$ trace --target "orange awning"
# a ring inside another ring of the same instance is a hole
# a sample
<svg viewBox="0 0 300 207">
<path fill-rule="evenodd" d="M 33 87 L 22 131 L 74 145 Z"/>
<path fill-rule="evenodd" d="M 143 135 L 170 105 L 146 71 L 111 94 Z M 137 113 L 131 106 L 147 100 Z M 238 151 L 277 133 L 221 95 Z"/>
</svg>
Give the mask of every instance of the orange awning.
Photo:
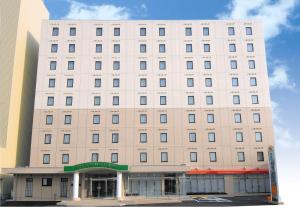
<svg viewBox="0 0 300 207">
<path fill-rule="evenodd" d="M 193 169 L 191 170 L 186 172 L 186 174 L 191 175 L 209 174 L 268 174 L 269 172 L 269 170 L 267 169 L 205 169 L 207 170 L 201 169 Z"/>
</svg>

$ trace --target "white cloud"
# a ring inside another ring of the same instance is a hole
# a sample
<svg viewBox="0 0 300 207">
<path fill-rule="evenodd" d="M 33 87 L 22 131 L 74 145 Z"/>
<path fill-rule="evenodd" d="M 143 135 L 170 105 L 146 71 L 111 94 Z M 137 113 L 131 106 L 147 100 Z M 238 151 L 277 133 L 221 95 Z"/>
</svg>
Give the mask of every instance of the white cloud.
<svg viewBox="0 0 300 207">
<path fill-rule="evenodd" d="M 64 16 L 63 19 L 86 19 L 107 20 L 122 20 L 131 18 L 131 14 L 129 9 L 126 7 L 120 7 L 110 4 L 95 5 L 91 6 L 83 3 L 72 0 L 69 0 L 70 5 L 70 9 L 67 15 Z"/>
<path fill-rule="evenodd" d="M 264 23 L 265 32 L 265 36 L 266 40 L 273 38 L 280 34 L 282 27 L 289 27 L 289 17 L 291 16 L 292 12 L 295 7 L 298 0 L 232 0 L 228 6 L 229 11 L 225 13 L 219 14 L 218 17 L 222 19 L 261 19 Z"/>
<path fill-rule="evenodd" d="M 273 120 L 273 124 L 276 140 L 276 146 L 279 148 L 289 148 L 300 149 L 300 140 L 295 139 L 292 135 L 289 128 L 287 127 L 281 119 L 280 114 L 280 109 L 278 103 L 272 101 L 272 108 Z"/>
<path fill-rule="evenodd" d="M 269 83 L 270 89 L 283 89 L 294 90 L 296 85 L 290 78 L 288 74 L 288 70 L 286 65 L 280 64 L 276 64 L 274 67 L 272 74 L 269 77 Z"/>
</svg>

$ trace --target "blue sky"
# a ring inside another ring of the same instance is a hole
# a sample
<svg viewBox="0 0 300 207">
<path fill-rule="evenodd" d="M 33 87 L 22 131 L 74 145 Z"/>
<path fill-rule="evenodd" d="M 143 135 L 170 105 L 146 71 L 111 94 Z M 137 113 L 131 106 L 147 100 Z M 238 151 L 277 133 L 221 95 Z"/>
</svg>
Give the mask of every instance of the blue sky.
<svg viewBox="0 0 300 207">
<path fill-rule="evenodd" d="M 298 163 L 298 173 L 300 170 L 300 161 L 296 161 L 295 157 L 300 158 L 300 138 L 299 134 L 300 122 L 297 120 L 300 116 L 300 10 L 300 0 L 211 0 L 207 1 L 201 0 L 44 0 L 49 11 L 51 19 L 207 19 L 230 18 L 236 19 L 259 18 L 265 23 L 265 33 L 268 67 L 272 101 L 274 110 L 273 114 L 275 133 L 276 131 L 277 152 L 279 171 L 283 189 L 291 189 L 294 181 L 285 179 L 287 175 L 290 177 L 295 173 L 291 168 L 295 169 L 294 161 Z"/>
</svg>

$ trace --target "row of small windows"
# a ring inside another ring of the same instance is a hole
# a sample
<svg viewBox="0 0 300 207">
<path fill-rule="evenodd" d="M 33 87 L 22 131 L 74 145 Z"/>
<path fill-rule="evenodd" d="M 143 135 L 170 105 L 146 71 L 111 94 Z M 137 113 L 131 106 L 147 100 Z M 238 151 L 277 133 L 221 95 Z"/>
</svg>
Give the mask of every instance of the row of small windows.
<svg viewBox="0 0 300 207">
<path fill-rule="evenodd" d="M 212 69 L 212 62 L 208 60 L 207 60 L 203 62 L 203 65 L 204 69 Z M 120 70 L 121 66 L 120 61 L 113 61 L 112 68 L 114 70 Z M 238 67 L 238 65 L 237 60 L 231 60 L 229 61 L 230 65 L 230 68 L 233 69 L 237 69 Z M 139 64 L 139 69 L 142 70 L 147 70 L 147 61 L 140 61 Z M 159 61 L 159 70 L 166 70 L 167 66 L 167 65 L 166 61 Z M 68 61 L 67 65 L 67 69 L 70 70 L 74 70 L 75 68 L 75 61 Z M 194 62 L 190 60 L 191 61 L 186 61 L 186 69 L 192 70 L 193 68 L 194 70 Z M 57 68 L 57 61 L 50 61 L 50 67 L 49 65 L 50 70 L 56 70 Z M 102 61 L 95 61 L 95 70 L 102 70 Z M 251 69 L 255 69 L 255 60 L 248 60 L 248 68 Z"/>
<path fill-rule="evenodd" d="M 121 48 L 120 44 L 113 44 L 113 53 L 119 53 L 121 52 Z M 159 53 L 166 53 L 166 44 L 160 44 L 159 43 L 158 48 Z M 98 53 L 102 53 L 103 51 L 103 49 L 102 44 L 96 44 L 95 48 L 95 52 Z M 69 44 L 68 48 L 68 52 L 71 53 L 75 53 L 76 44 Z M 57 53 L 58 51 L 58 44 L 51 44 L 51 53 Z M 209 44 L 203 44 L 203 51 L 206 52 L 211 52 L 211 45 Z M 145 44 L 140 44 L 140 53 L 146 53 L 147 51 L 147 45 Z M 229 46 L 229 52 L 236 52 L 236 44 L 234 43 L 230 43 Z M 254 48 L 253 43 L 247 43 L 247 52 L 254 52 Z M 193 48 L 192 44 L 186 44 L 186 52 L 189 53 L 193 52 Z"/>
<path fill-rule="evenodd" d="M 239 131 L 235 132 L 235 138 L 236 142 L 244 142 L 244 137 L 243 132 Z M 147 143 L 148 141 L 148 134 L 144 132 L 139 134 L 139 142 L 142 143 Z M 91 139 L 91 143 L 95 144 L 100 143 L 100 134 L 98 133 L 93 133 Z M 163 143 L 167 143 L 168 141 L 168 133 L 166 132 L 161 132 L 160 135 L 160 142 Z M 189 132 L 188 137 L 189 142 L 197 142 L 197 136 L 196 132 Z M 208 132 L 207 135 L 208 142 L 216 142 L 216 136 L 215 132 Z M 111 142 L 114 143 L 119 143 L 119 133 L 115 132 L 111 134 Z M 71 142 L 71 134 L 63 134 L 63 144 L 70 144 Z M 46 133 L 44 139 L 44 144 L 51 144 L 52 140 L 52 134 Z M 258 142 L 262 142 L 262 132 L 255 132 L 255 141 Z"/>
<path fill-rule="evenodd" d="M 241 113 L 234 113 L 234 123 L 242 123 L 242 117 Z M 253 113 L 253 122 L 256 123 L 261 123 L 261 120 L 260 113 Z M 112 117 L 112 124 L 118 124 L 120 123 L 120 119 L 119 114 L 113 114 Z M 64 124 L 68 125 L 72 124 L 72 115 L 65 115 L 64 118 Z M 196 123 L 196 115 L 194 114 L 188 114 L 188 123 Z M 214 114 L 207 114 L 207 123 L 215 123 L 215 118 Z M 167 114 L 160 114 L 160 123 L 163 124 L 169 123 L 167 121 Z M 140 124 L 146 124 L 147 122 L 147 114 L 140 114 Z M 53 123 L 53 115 L 46 115 L 46 125 L 52 125 Z M 93 124 L 100 124 L 100 115 L 96 114 L 97 115 L 93 115 Z"/>
<path fill-rule="evenodd" d="M 186 37 L 187 36 L 192 36 L 193 32 L 191 31 L 193 31 L 192 27 L 185 27 L 184 32 Z M 227 30 L 228 30 L 227 33 L 229 36 L 233 36 L 236 34 L 235 29 L 235 27 L 228 27 Z M 103 29 L 102 27 L 98 27 L 96 28 L 95 29 L 95 35 L 98 36 L 103 36 Z M 203 36 L 209 36 L 210 34 L 210 28 L 208 27 L 204 27 L 203 26 L 202 31 Z M 69 30 L 69 36 L 76 36 L 77 31 L 76 27 L 70 27 Z M 166 28 L 162 27 L 161 27 L 159 28 L 158 29 L 158 35 L 161 36 L 166 36 Z M 141 28 L 139 28 L 139 35 L 142 36 L 147 36 L 147 28 L 143 27 Z M 52 30 L 52 36 L 59 36 L 59 27 L 53 27 Z M 113 32 L 114 36 L 121 36 L 121 29 L 119 28 L 113 28 Z M 252 27 L 245 27 L 245 34 L 248 35 L 252 35 Z"/>
<path fill-rule="evenodd" d="M 245 162 L 245 153 L 243 152 L 237 152 L 237 161 L 240 162 Z M 210 162 L 217 162 L 217 153 L 215 152 L 209 152 L 209 156 Z M 146 163 L 147 161 L 147 152 L 140 152 L 140 162 L 142 163 Z M 197 162 L 198 160 L 197 152 L 190 152 L 190 162 Z M 62 164 L 69 164 L 70 156 L 69 154 L 62 154 Z M 168 162 L 168 152 L 161 152 L 161 162 Z M 111 153 L 111 163 L 118 163 L 118 153 Z M 43 164 L 50 164 L 50 154 L 43 154 Z M 98 162 L 99 160 L 99 153 L 92 153 L 91 156 L 91 162 Z M 257 161 L 264 161 L 264 154 L 262 151 L 258 151 L 260 152 L 257 152 Z"/>
</svg>

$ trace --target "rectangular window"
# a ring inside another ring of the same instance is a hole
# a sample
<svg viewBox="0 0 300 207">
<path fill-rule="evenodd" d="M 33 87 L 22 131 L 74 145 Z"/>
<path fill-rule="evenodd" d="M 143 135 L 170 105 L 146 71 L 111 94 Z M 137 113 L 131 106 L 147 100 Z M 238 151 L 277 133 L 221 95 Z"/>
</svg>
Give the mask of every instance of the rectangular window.
<svg viewBox="0 0 300 207">
<path fill-rule="evenodd" d="M 42 186 L 52 186 L 52 178 L 42 178 Z"/>
<path fill-rule="evenodd" d="M 159 28 L 159 36 L 165 36 L 165 28 Z"/>
<path fill-rule="evenodd" d="M 190 152 L 190 162 L 197 162 L 197 152 Z"/>
<path fill-rule="evenodd" d="M 114 78 L 113 81 L 113 87 L 120 87 L 120 79 L 118 78 Z"/>
<path fill-rule="evenodd" d="M 232 78 L 232 86 L 235 87 L 239 86 L 238 78 Z"/>
<path fill-rule="evenodd" d="M 52 30 L 52 36 L 59 36 L 59 28 L 57 27 L 53 27 Z"/>
<path fill-rule="evenodd" d="M 188 105 L 194 105 L 195 103 L 194 96 L 188 96 Z"/>
<path fill-rule="evenodd" d="M 58 51 L 58 44 L 51 44 L 51 53 L 57 53 Z"/>
<path fill-rule="evenodd" d="M 69 31 L 69 35 L 72 36 L 76 36 L 76 28 L 75 27 L 71 27 Z"/>
<path fill-rule="evenodd" d="M 119 141 L 119 133 L 112 133 L 112 143 L 118 143 Z"/>
<path fill-rule="evenodd" d="M 216 152 L 209 152 L 210 162 L 216 162 L 217 161 L 217 157 Z"/>
<path fill-rule="evenodd" d="M 204 46 L 204 52 L 210 52 L 210 44 L 204 44 L 203 48 Z"/>
<path fill-rule="evenodd" d="M 33 193 L 33 178 L 26 178 L 25 191 L 25 197 L 32 197 Z"/>
<path fill-rule="evenodd" d="M 166 105 L 167 104 L 167 100 L 166 96 L 160 96 L 160 105 Z"/>
<path fill-rule="evenodd" d="M 245 28 L 246 32 L 246 35 L 252 35 L 252 27 L 247 27 Z"/>
<path fill-rule="evenodd" d="M 97 153 L 92 153 L 91 157 L 91 161 L 94 162 L 98 162 L 99 156 L 99 154 Z"/>
<path fill-rule="evenodd" d="M 102 68 L 102 61 L 95 61 L 95 70 L 101 70 Z"/>
<path fill-rule="evenodd" d="M 50 70 L 56 70 L 57 66 L 57 61 L 50 61 Z"/>
<path fill-rule="evenodd" d="M 111 156 L 111 163 L 118 163 L 118 153 L 112 153 Z"/>
<path fill-rule="evenodd" d="M 63 139 L 63 144 L 70 144 L 70 139 L 71 135 L 69 134 L 64 134 Z"/>
<path fill-rule="evenodd" d="M 255 69 L 256 68 L 255 65 L 255 60 L 248 60 L 248 65 L 249 69 Z"/>
<path fill-rule="evenodd" d="M 192 28 L 190 27 L 186 27 L 185 30 L 185 36 L 192 36 Z"/>
<path fill-rule="evenodd" d="M 47 106 L 54 106 L 54 97 L 53 96 L 49 96 L 47 99 Z"/>
<path fill-rule="evenodd" d="M 93 115 L 93 124 L 100 124 L 100 115 Z"/>
<path fill-rule="evenodd" d="M 160 133 L 160 142 L 164 142 L 163 143 L 167 142 L 167 133 Z"/>
<path fill-rule="evenodd" d="M 209 96 L 211 95 L 207 96 L 206 97 L 206 105 L 213 105 L 213 96 Z"/>
<path fill-rule="evenodd" d="M 140 78 L 140 87 L 147 87 L 147 79 L 145 78 Z"/>
<path fill-rule="evenodd" d="M 252 104 L 259 104 L 258 95 L 251 95 Z"/>
<path fill-rule="evenodd" d="M 159 61 L 159 69 L 161 70 L 165 70 L 166 68 L 166 61 Z"/>
<path fill-rule="evenodd" d="M 188 119 L 189 123 L 195 123 L 195 114 L 188 114 Z"/>
<path fill-rule="evenodd" d="M 140 105 L 147 105 L 147 96 L 140 96 Z"/>
<path fill-rule="evenodd" d="M 230 65 L 231 69 L 237 69 L 237 60 L 230 60 Z"/>
<path fill-rule="evenodd" d="M 140 28 L 140 36 L 146 36 L 146 31 L 147 33 L 146 29 L 147 28 Z"/>
<path fill-rule="evenodd" d="M 145 152 L 141 152 L 140 155 L 140 162 L 147 162 L 147 153 Z"/>
<path fill-rule="evenodd" d="M 192 51 L 192 44 L 186 44 L 186 51 L 187 53 L 191 53 Z"/>
<path fill-rule="evenodd" d="M 68 61 L 68 70 L 74 70 L 75 66 L 75 62 L 73 61 Z"/>
<path fill-rule="evenodd" d="M 256 142 L 262 142 L 262 132 L 255 132 L 255 138 Z"/>
<path fill-rule="evenodd" d="M 113 114 L 112 117 L 112 124 L 119 124 L 119 115 L 117 114 Z"/>
<path fill-rule="evenodd" d="M 140 53 L 146 53 L 147 51 L 147 49 L 146 44 L 140 44 Z"/>
<path fill-rule="evenodd" d="M 207 114 L 207 123 L 214 123 L 214 114 Z"/>
<path fill-rule="evenodd" d="M 244 152 L 237 152 L 238 162 L 245 162 L 245 157 Z"/>
<path fill-rule="evenodd" d="M 233 95 L 233 104 L 240 104 L 240 96 L 238 95 Z"/>
<path fill-rule="evenodd" d="M 247 52 L 254 52 L 254 48 L 253 43 L 247 43 Z"/>
<path fill-rule="evenodd" d="M 69 162 L 69 154 L 62 154 L 62 164 L 68 164 Z"/>
<path fill-rule="evenodd" d="M 196 133 L 194 132 L 190 132 L 189 135 L 189 142 L 196 142 L 197 136 L 196 138 Z"/>
<path fill-rule="evenodd" d="M 102 53 L 102 44 L 96 44 L 95 52 L 98 53 Z"/>
<path fill-rule="evenodd" d="M 194 87 L 194 79 L 192 78 L 187 78 L 187 87 Z"/>
<path fill-rule="evenodd" d="M 211 61 L 204 61 L 204 69 L 211 69 Z"/>
<path fill-rule="evenodd" d="M 43 154 L 43 164 L 50 164 L 50 154 Z"/>
<path fill-rule="evenodd" d="M 147 133 L 140 133 L 140 143 L 147 143 Z"/>
<path fill-rule="evenodd" d="M 208 142 L 215 142 L 215 132 L 208 132 Z"/>
<path fill-rule="evenodd" d="M 257 161 L 264 161 L 264 153 L 262 151 L 258 151 L 260 152 L 257 152 Z"/>
<path fill-rule="evenodd" d="M 161 152 L 161 162 L 168 162 L 168 152 Z"/>
<path fill-rule="evenodd" d="M 159 82 L 160 87 L 166 87 L 166 78 L 161 78 L 160 77 Z"/>
<path fill-rule="evenodd" d="M 209 28 L 207 27 L 203 27 L 203 36 L 209 36 Z"/>
<path fill-rule="evenodd" d="M 94 106 L 100 106 L 101 104 L 101 97 L 99 96 L 94 96 Z"/>
<path fill-rule="evenodd" d="M 92 136 L 92 143 L 99 143 L 99 139 L 100 137 L 99 133 L 93 133 Z"/>
<path fill-rule="evenodd" d="M 236 45 L 234 43 L 230 43 L 232 44 L 229 44 L 229 52 L 236 52 Z"/>
<path fill-rule="evenodd" d="M 51 144 L 52 134 L 45 134 L 44 140 L 44 144 Z"/>
<path fill-rule="evenodd" d="M 257 86 L 257 82 L 256 77 L 250 77 L 250 86 Z"/>
<path fill-rule="evenodd" d="M 97 79 L 99 78 L 95 79 L 95 82 L 94 87 L 99 88 L 101 87 L 101 79 Z"/>
<path fill-rule="evenodd" d="M 103 32 L 103 29 L 101 28 L 96 28 L 96 36 L 102 36 Z"/>
<path fill-rule="evenodd" d="M 113 47 L 113 52 L 116 53 L 120 53 L 120 44 L 114 44 Z"/>
<path fill-rule="evenodd" d="M 147 122 L 147 114 L 140 114 L 140 124 L 146 124 Z"/>
<path fill-rule="evenodd" d="M 208 87 L 212 87 L 212 78 L 205 78 L 205 86 Z"/>
<path fill-rule="evenodd" d="M 253 119 L 254 123 L 260 123 L 261 122 L 260 117 L 260 113 L 253 113 Z"/>
<path fill-rule="evenodd" d="M 192 70 L 193 68 L 193 61 L 186 61 L 186 67 L 188 70 Z"/>
<path fill-rule="evenodd" d="M 241 118 L 241 114 L 239 113 L 235 113 L 234 115 L 234 119 L 235 123 L 241 123 L 242 122 Z"/>
<path fill-rule="evenodd" d="M 140 61 L 140 70 L 147 70 L 147 61 Z"/>
<path fill-rule="evenodd" d="M 70 115 L 65 115 L 64 122 L 64 124 L 69 125 L 71 124 L 72 116 Z"/>
<path fill-rule="evenodd" d="M 159 53 L 165 53 L 166 52 L 166 48 L 165 44 L 159 44 Z"/>
<path fill-rule="evenodd" d="M 113 105 L 115 106 L 119 105 L 119 96 L 113 96 Z"/>
<path fill-rule="evenodd" d="M 113 61 L 113 70 L 120 70 L 120 61 Z"/>
<path fill-rule="evenodd" d="M 50 88 L 54 88 L 55 86 L 55 79 L 49 79 L 48 86 Z"/>
<path fill-rule="evenodd" d="M 67 96 L 66 99 L 65 105 L 68 106 L 72 106 L 73 97 L 71 96 Z"/>
<path fill-rule="evenodd" d="M 69 53 L 74 53 L 75 51 L 75 44 L 69 44 Z"/>
<path fill-rule="evenodd" d="M 46 125 L 52 125 L 53 123 L 53 115 L 46 115 Z"/>
<path fill-rule="evenodd" d="M 120 28 L 114 28 L 114 36 L 120 36 Z"/>
<path fill-rule="evenodd" d="M 243 132 L 236 132 L 236 142 L 243 142 Z"/>
<path fill-rule="evenodd" d="M 160 123 L 167 123 L 167 114 L 160 114 Z"/>
<path fill-rule="evenodd" d="M 228 35 L 233 36 L 231 35 L 235 35 L 235 31 L 234 27 L 228 27 Z"/>
<path fill-rule="evenodd" d="M 73 88 L 73 86 L 74 80 L 72 78 L 68 78 L 67 81 L 67 88 Z"/>
</svg>

